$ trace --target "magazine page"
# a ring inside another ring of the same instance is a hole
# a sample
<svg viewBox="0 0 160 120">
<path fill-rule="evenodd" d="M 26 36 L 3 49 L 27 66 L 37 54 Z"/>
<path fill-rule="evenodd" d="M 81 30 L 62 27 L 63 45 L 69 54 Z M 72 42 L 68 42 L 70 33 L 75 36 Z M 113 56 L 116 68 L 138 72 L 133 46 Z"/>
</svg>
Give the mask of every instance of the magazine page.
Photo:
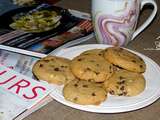
<svg viewBox="0 0 160 120">
<path fill-rule="evenodd" d="M 52 90 L 50 86 L 46 83 L 39 82 L 32 79 L 12 70 L 12 66 L 8 68 L 0 64 L 0 102 L 0 119 L 5 120 L 11 120 L 15 118 L 20 114 L 21 114 L 31 108 L 48 95 Z"/>
<path fill-rule="evenodd" d="M 12 68 L 13 70 L 19 73 L 27 76 L 31 78 L 35 78 L 34 77 L 32 73 L 32 67 L 34 63 L 38 60 L 40 59 L 35 57 L 34 57 L 21 54 L 14 52 L 12 52 L 0 49 L 0 64 L 4 65 L 4 66 Z"/>
<path fill-rule="evenodd" d="M 0 24 L 1 31 L 0 32 L 0 45 L 1 49 L 5 49 L 11 51 L 18 52 L 23 54 L 30 55 L 38 57 L 43 57 L 44 54 L 48 54 L 59 47 L 63 46 L 67 47 L 71 44 L 78 44 L 87 40 L 93 37 L 93 27 L 90 19 L 90 15 L 86 13 L 83 13 L 78 11 L 66 9 L 57 6 L 53 6 L 46 4 L 41 4 L 41 5 L 29 7 L 24 7 L 15 9 L 11 11 L 7 12 L 0 16 L 0 23 L 4 23 L 1 21 L 6 21 L 5 24 Z"/>
<path fill-rule="evenodd" d="M 7 67 L 11 68 L 15 71 L 22 74 L 34 79 L 35 79 L 35 78 L 32 73 L 32 67 L 34 63 L 38 60 L 40 59 L 35 57 L 29 56 L 28 56 L 21 54 L 8 51 L 4 50 L 0 50 L 0 64 L 2 64 Z M 47 104 L 53 100 L 53 98 L 51 98 L 48 94 L 48 96 L 39 101 L 37 104 L 32 107 L 16 117 L 16 119 L 14 120 L 21 120 L 26 117 L 30 114 L 34 112 Z"/>
</svg>

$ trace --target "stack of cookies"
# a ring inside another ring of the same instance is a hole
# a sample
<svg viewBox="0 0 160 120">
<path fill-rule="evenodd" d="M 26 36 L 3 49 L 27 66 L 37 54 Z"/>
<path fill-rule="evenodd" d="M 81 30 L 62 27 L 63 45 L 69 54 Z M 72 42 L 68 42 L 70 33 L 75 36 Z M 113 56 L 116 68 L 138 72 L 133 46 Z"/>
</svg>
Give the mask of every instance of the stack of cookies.
<svg viewBox="0 0 160 120">
<path fill-rule="evenodd" d="M 146 65 L 142 58 L 141 58 L 135 54 L 132 53 L 127 50 L 121 48 L 117 48 L 115 47 L 113 48 L 109 48 L 105 50 L 104 54 L 104 58 L 111 63 L 116 67 L 116 69 L 113 75 L 106 81 L 104 83 L 105 88 L 106 88 L 111 95 L 126 96 L 135 96 L 141 93 L 145 88 L 145 80 L 143 75 L 141 74 L 144 73 L 146 69 Z"/>
<path fill-rule="evenodd" d="M 64 85 L 63 90 L 63 94 L 65 99 L 72 102 L 83 105 L 98 105 L 102 102 L 106 100 L 108 94 L 112 95 L 121 96 L 134 96 L 140 94 L 145 88 L 145 80 L 142 74 L 145 72 L 146 66 L 144 62 L 140 57 L 133 53 L 125 49 L 117 47 L 111 47 L 104 50 L 102 49 L 94 49 L 86 51 L 77 56 L 71 60 L 65 58 L 54 56 L 48 56 L 36 62 L 33 68 L 33 74 L 39 79 L 47 81 L 49 83 L 53 83 L 59 85 Z"/>
</svg>

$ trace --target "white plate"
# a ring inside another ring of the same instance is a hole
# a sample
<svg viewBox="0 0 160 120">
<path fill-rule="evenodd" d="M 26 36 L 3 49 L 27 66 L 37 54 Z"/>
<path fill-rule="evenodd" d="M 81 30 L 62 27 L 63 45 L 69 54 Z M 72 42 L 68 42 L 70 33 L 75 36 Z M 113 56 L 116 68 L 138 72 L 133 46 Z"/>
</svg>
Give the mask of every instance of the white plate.
<svg viewBox="0 0 160 120">
<path fill-rule="evenodd" d="M 144 74 L 146 81 L 146 87 L 144 91 L 142 93 L 137 96 L 133 97 L 124 97 L 112 96 L 108 96 L 107 100 L 101 104 L 97 106 L 91 105 L 81 105 L 75 104 L 71 102 L 65 100 L 62 94 L 62 87 L 54 85 L 53 84 L 54 90 L 51 94 L 52 97 L 59 102 L 63 104 L 77 109 L 91 112 L 104 113 L 114 113 L 130 111 L 142 108 L 151 104 L 157 100 L 160 96 L 160 68 L 154 61 L 147 57 L 139 53 L 132 51 L 134 53 L 138 55 L 143 58 L 147 66 L 146 72 Z M 97 44 L 92 44 L 88 45 L 85 45 L 77 46 L 69 48 L 64 49 L 55 54 L 58 56 L 65 57 L 71 59 L 76 56 L 80 54 L 82 52 L 91 49 L 99 48 L 103 49 L 111 46 L 106 45 L 98 44 Z"/>
</svg>

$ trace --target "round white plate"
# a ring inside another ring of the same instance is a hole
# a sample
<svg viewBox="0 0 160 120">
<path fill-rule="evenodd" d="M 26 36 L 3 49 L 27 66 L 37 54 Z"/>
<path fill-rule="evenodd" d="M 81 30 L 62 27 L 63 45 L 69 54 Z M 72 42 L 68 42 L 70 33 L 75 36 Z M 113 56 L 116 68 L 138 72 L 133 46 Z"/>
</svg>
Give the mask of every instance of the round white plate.
<svg viewBox="0 0 160 120">
<path fill-rule="evenodd" d="M 77 109 L 91 112 L 104 113 L 114 113 L 130 111 L 142 108 L 151 104 L 157 100 L 160 96 L 160 68 L 154 61 L 147 57 L 141 54 L 130 50 L 132 52 L 143 58 L 147 66 L 146 73 L 145 71 L 144 76 L 146 80 L 146 87 L 144 91 L 140 94 L 138 96 L 130 97 L 125 97 L 113 96 L 109 95 L 106 101 L 101 104 L 97 106 L 91 105 L 81 105 L 75 104 L 71 102 L 65 100 L 62 94 L 62 92 L 63 86 L 59 86 L 53 85 L 54 89 L 54 90 L 51 94 L 52 97 L 59 102 L 63 104 Z M 98 44 L 97 44 L 92 44 L 88 45 L 85 45 L 77 46 L 69 48 L 64 49 L 55 54 L 58 56 L 65 57 L 71 59 L 76 56 L 80 54 L 82 52 L 91 49 L 99 48 L 103 49 L 111 46 L 106 45 Z"/>
</svg>

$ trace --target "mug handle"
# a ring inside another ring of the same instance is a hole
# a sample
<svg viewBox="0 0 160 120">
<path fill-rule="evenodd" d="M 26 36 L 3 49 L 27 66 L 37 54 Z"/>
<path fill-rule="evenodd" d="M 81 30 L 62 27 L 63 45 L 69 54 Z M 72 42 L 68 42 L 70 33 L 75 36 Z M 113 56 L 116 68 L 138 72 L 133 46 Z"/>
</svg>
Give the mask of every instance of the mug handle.
<svg viewBox="0 0 160 120">
<path fill-rule="evenodd" d="M 144 5 L 148 4 L 152 4 L 154 7 L 154 8 L 151 14 L 147 20 L 135 31 L 133 35 L 131 40 L 132 40 L 140 33 L 151 23 L 155 16 L 157 12 L 157 5 L 155 1 L 151 0 L 142 0 L 141 3 L 141 10 L 144 6 Z"/>
</svg>

